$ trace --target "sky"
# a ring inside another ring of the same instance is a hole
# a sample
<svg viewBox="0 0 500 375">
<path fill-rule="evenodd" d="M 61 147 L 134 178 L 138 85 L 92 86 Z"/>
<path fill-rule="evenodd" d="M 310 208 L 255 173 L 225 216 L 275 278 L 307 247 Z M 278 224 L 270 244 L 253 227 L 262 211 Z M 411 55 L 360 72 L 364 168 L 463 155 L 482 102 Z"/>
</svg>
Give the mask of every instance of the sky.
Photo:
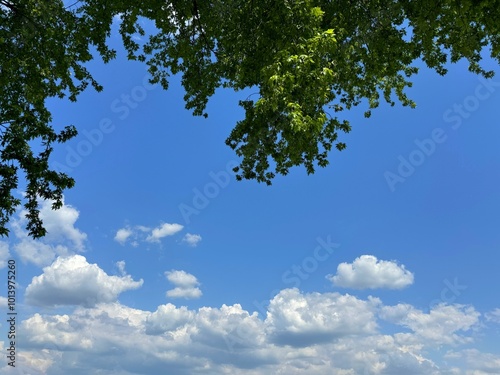
<svg viewBox="0 0 500 375">
<path fill-rule="evenodd" d="M 500 77 L 487 81 L 467 72 L 467 63 L 452 64 L 446 77 L 422 68 L 407 93 L 417 104 L 417 109 L 383 104 L 366 120 L 363 106 L 343 115 L 351 121 L 352 132 L 339 135 L 348 148 L 330 153 L 330 165 L 309 176 L 300 166 L 285 177 L 277 176 L 270 187 L 253 181 L 236 181 L 232 169 L 240 160 L 224 142 L 234 124 L 244 116 L 238 102 L 254 92 L 218 90 L 208 103 L 208 118 L 195 117 L 185 108 L 179 77 L 173 77 L 168 91 L 149 84 L 145 66 L 127 61 L 121 49 L 116 60 L 106 65 L 96 59 L 88 68 L 105 89 L 102 93 L 86 90 L 75 104 L 53 99 L 49 104 L 57 128 L 74 123 L 80 135 L 54 150 L 52 166 L 75 177 L 76 187 L 65 192 L 63 208 L 53 212 L 45 201 L 41 213 L 49 235 L 35 242 L 26 235 L 24 213 L 20 209 L 10 222 L 11 236 L 0 240 L 0 266 L 4 275 L 0 303 L 6 315 L 8 260 L 16 263 L 16 369 L 9 367 L 5 353 L 9 351 L 7 315 L 1 322 L 0 374 L 242 374 L 332 374 L 336 375 L 403 374 L 469 375 L 500 374 L 500 297 L 498 265 L 500 261 L 500 185 L 499 116 Z M 486 59 L 485 66 L 500 72 L 494 62 Z M 109 42 L 118 47 L 119 40 L 115 32 Z"/>
</svg>

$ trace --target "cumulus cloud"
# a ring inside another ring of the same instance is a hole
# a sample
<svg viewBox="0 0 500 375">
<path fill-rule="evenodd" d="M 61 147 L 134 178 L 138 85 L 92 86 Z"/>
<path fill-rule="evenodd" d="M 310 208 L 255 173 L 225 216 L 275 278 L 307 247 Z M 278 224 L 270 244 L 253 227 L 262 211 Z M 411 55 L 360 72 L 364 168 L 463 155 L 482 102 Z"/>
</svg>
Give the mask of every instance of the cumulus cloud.
<svg viewBox="0 0 500 375">
<path fill-rule="evenodd" d="M 14 244 L 13 248 L 20 257 L 22 261 L 31 263 L 41 267 L 51 264 L 57 256 L 65 256 L 79 252 L 84 251 L 87 235 L 74 226 L 79 216 L 79 212 L 76 208 L 65 204 L 58 210 L 52 210 L 53 200 L 40 201 L 40 216 L 47 231 L 46 236 L 37 240 L 33 240 L 27 233 L 25 229 L 27 212 L 23 210 L 18 213 L 17 217 L 13 219 L 12 224 L 13 233 L 18 242 Z"/>
<path fill-rule="evenodd" d="M 178 308 L 174 305 L 169 303 L 168 304 L 159 306 L 157 310 L 148 316 L 145 324 L 147 334 L 160 334 L 171 331 L 176 331 L 185 326 L 187 322 L 192 322 L 195 316 L 194 312 L 189 310 L 184 306 Z"/>
<path fill-rule="evenodd" d="M 158 227 L 153 229 L 151 233 L 146 239 L 146 241 L 151 242 L 159 242 L 160 239 L 166 237 L 166 236 L 170 236 L 175 234 L 183 229 L 183 226 L 179 224 L 174 224 L 164 223 Z"/>
<path fill-rule="evenodd" d="M 185 242 L 189 245 L 195 247 L 202 239 L 201 235 L 188 233 L 183 237 L 183 242 Z"/>
<path fill-rule="evenodd" d="M 139 242 L 159 243 L 162 238 L 174 235 L 179 232 L 184 228 L 182 225 L 175 223 L 171 224 L 167 223 L 163 223 L 157 227 L 152 229 L 148 227 L 140 225 L 132 226 L 134 227 L 128 226 L 118 229 L 115 235 L 114 240 L 123 245 L 129 242 L 134 246 L 138 246 Z"/>
<path fill-rule="evenodd" d="M 447 348 L 439 345 L 449 345 L 444 341 L 434 339 L 439 335 L 454 335 L 470 326 L 477 320 L 475 312 L 467 307 L 455 305 L 438 305 L 427 315 L 410 305 L 385 306 L 376 298 L 360 299 L 348 294 L 330 293 L 305 293 L 295 289 L 284 289 L 270 301 L 265 319 L 260 319 L 256 311 L 251 313 L 238 304 L 215 307 L 202 307 L 196 310 L 168 303 L 151 312 L 125 306 L 117 302 L 101 303 L 89 308 L 78 307 L 70 314 L 35 314 L 19 324 L 26 338 L 19 365 L 25 365 L 28 359 L 39 362 L 43 359 L 45 373 L 70 373 L 77 366 L 81 374 L 103 373 L 129 375 L 136 373 L 140 363 L 140 374 L 172 373 L 179 375 L 202 375 L 224 374 L 247 375 L 277 374 L 306 375 L 361 375 L 384 374 L 445 375 L 489 374 L 498 373 L 500 364 L 498 355 L 481 352 L 468 346 L 464 351 L 454 347 L 441 362 L 435 362 Z M 396 329 L 390 328 L 391 333 L 382 333 L 377 321 L 377 314 L 396 325 Z M 192 279 L 177 273 L 177 278 L 182 285 L 192 284 Z M 434 337 L 427 330 L 440 330 Z M 453 345 L 461 345 L 462 340 L 453 340 Z"/>
<path fill-rule="evenodd" d="M 233 347 L 233 355 L 227 355 L 230 350 L 225 339 L 239 327 L 258 330 L 249 342 L 255 344 L 265 344 L 255 339 L 262 336 L 262 321 L 257 328 L 258 319 L 256 314 L 250 315 L 238 305 L 230 306 L 223 305 L 220 309 L 205 307 L 196 312 L 183 307 L 178 308 L 171 304 L 159 306 L 154 313 L 131 308 L 115 303 L 97 305 L 93 308 L 79 308 L 71 315 L 51 315 L 44 316 L 36 314 L 22 323 L 21 328 L 29 338 L 24 353 L 36 352 L 57 342 L 59 347 L 58 353 L 63 355 L 58 359 L 55 352 L 51 353 L 54 357 L 49 373 L 65 373 L 77 363 L 81 374 L 97 373 L 98 370 L 116 374 L 131 374 L 136 371 L 139 363 L 142 374 L 174 373 L 179 375 L 208 374 L 238 374 L 239 366 L 234 364 L 240 362 L 243 370 L 248 366 L 257 367 L 252 363 L 255 359 L 258 365 L 267 354 L 250 352 L 246 354 L 235 352 L 241 347 Z M 265 357 L 263 362 L 270 362 Z"/>
<path fill-rule="evenodd" d="M 7 361 L 0 357 L 0 374 L 3 375 L 19 374 L 40 375 L 44 375 L 48 374 L 47 370 L 52 367 L 55 361 L 56 361 L 62 357 L 61 353 L 56 345 L 54 345 L 55 350 L 49 349 L 46 347 L 36 351 L 18 351 L 15 365 L 18 369 L 18 371 L 14 370 L 11 366 L 7 365 Z M 6 342 L 0 342 L 0 350 L 4 353 L 6 350 L 5 346 Z"/>
<path fill-rule="evenodd" d="M 174 298 L 181 298 L 192 299 L 201 297 L 202 293 L 198 286 L 200 284 L 195 276 L 184 271 L 180 270 L 173 270 L 165 272 L 165 276 L 167 277 L 168 281 L 174 284 L 175 288 L 167 291 L 167 297 Z"/>
<path fill-rule="evenodd" d="M 266 322 L 270 328 L 270 333 L 276 343 L 287 343 L 294 346 L 309 346 L 312 342 L 329 341 L 333 338 L 354 334 L 363 334 L 374 333 L 377 328 L 375 317 L 375 307 L 381 302 L 375 298 L 365 302 L 352 296 L 335 293 L 318 294 L 318 293 L 302 294 L 297 288 L 283 290 L 271 300 L 268 309 Z"/>
<path fill-rule="evenodd" d="M 479 323 L 479 318 L 480 314 L 471 306 L 441 304 L 434 306 L 429 313 L 425 313 L 408 304 L 399 304 L 394 306 L 384 306 L 381 310 L 380 317 L 392 323 L 406 327 L 412 330 L 414 334 L 401 333 L 394 336 L 402 343 L 410 344 L 424 340 L 429 345 L 439 345 L 446 344 L 450 345 L 461 343 L 469 342 L 471 339 L 460 334 L 469 330 Z"/>
<path fill-rule="evenodd" d="M 405 265 L 399 265 L 393 261 L 388 261 L 378 260 L 375 256 L 369 255 L 362 255 L 354 260 L 352 264 L 345 262 L 338 265 L 336 274 L 326 276 L 332 283 L 337 286 L 356 289 L 374 289 L 378 288 L 401 289 L 412 284 L 414 280 L 413 274 L 405 269 Z"/>
<path fill-rule="evenodd" d="M 115 301 L 120 293 L 138 288 L 142 286 L 144 280 L 134 281 L 130 275 L 110 276 L 95 264 L 89 264 L 83 255 L 74 255 L 67 257 L 60 257 L 51 265 L 43 269 L 44 273 L 33 278 L 25 293 L 26 302 L 33 305 L 44 306 L 57 306 L 70 305 L 93 306 L 98 303 Z"/>
<path fill-rule="evenodd" d="M 175 288 L 167 291 L 166 293 L 167 297 L 173 298 L 177 298 L 194 299 L 199 298 L 203 295 L 202 294 L 201 290 L 198 288 L 181 288 L 177 287 Z"/>
<path fill-rule="evenodd" d="M 79 211 L 72 206 L 64 204 L 59 210 L 52 210 L 53 201 L 46 200 L 41 203 L 40 216 L 47 231 L 46 240 L 52 242 L 60 242 L 66 240 L 70 240 L 76 250 L 81 251 L 84 249 L 84 243 L 88 235 L 75 228 L 75 224 L 79 216 Z"/>
<path fill-rule="evenodd" d="M 14 249 L 23 261 L 31 263 L 39 267 L 42 267 L 51 264 L 57 256 L 66 256 L 72 253 L 68 247 L 61 245 L 53 245 L 44 243 L 45 240 L 40 240 L 24 239 L 14 245 Z"/>
<path fill-rule="evenodd" d="M 129 228 L 123 228 L 118 230 L 114 238 L 114 240 L 118 242 L 123 245 L 124 245 L 127 240 L 133 233 L 133 231 Z"/>
</svg>

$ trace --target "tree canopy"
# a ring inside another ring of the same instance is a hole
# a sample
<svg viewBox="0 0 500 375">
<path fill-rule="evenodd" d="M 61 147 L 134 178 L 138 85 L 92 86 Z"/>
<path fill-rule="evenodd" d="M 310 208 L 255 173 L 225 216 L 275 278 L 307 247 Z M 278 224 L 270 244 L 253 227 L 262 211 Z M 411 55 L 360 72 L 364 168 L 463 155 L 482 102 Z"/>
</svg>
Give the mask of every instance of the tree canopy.
<svg viewBox="0 0 500 375">
<path fill-rule="evenodd" d="M 84 0 L 68 3 L 58 0 L 0 0 L 0 201 L 0 235 L 8 235 L 7 222 L 22 203 L 27 213 L 29 234 L 35 238 L 45 235 L 38 208 L 38 199 L 54 200 L 53 209 L 61 207 L 63 191 L 76 183 L 71 177 L 48 167 L 54 144 L 65 142 L 78 134 L 74 126 L 54 124 L 45 100 L 52 97 L 67 98 L 73 102 L 89 85 L 99 92 L 102 88 L 86 68 L 86 63 L 98 55 L 105 63 L 116 57 L 116 52 L 107 46 L 113 20 L 120 19 L 119 31 L 129 59 L 146 63 L 153 82 L 167 89 L 170 75 L 181 74 L 186 106 L 195 115 L 204 115 L 208 100 L 219 86 L 239 90 L 251 87 L 258 89 L 258 97 L 240 101 L 246 116 L 236 123 L 225 143 L 242 159 L 235 171 L 238 179 L 252 179 L 270 184 L 276 174 L 286 175 L 291 167 L 303 165 L 309 173 L 328 164 L 328 153 L 334 147 L 341 151 L 346 145 L 338 140 L 339 133 L 350 131 L 350 124 L 340 116 L 342 111 L 366 102 L 366 116 L 384 100 L 394 106 L 396 100 L 406 106 L 416 106 L 405 94 L 405 88 L 411 86 L 410 76 L 418 72 L 414 62 L 421 60 L 440 74 L 446 74 L 446 63 L 467 59 L 470 71 L 490 78 L 493 73 L 482 68 L 480 62 L 485 49 L 500 63 L 500 1 L 450 0 L 433 1 L 297 0 L 266 1 L 262 0 L 143 0 Z M 157 31 L 147 35 L 139 22 L 145 18 L 154 22 Z M 20 199 L 14 195 L 21 177 L 26 180 L 25 195 Z M 138 44 L 133 37 L 136 33 L 146 37 L 146 42 Z"/>
</svg>

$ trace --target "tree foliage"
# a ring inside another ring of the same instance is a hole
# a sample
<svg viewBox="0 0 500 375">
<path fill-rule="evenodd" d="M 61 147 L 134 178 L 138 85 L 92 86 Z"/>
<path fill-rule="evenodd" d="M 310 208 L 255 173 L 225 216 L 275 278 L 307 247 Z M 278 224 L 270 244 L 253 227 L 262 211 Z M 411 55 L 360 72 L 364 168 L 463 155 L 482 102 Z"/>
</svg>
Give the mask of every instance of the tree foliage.
<svg viewBox="0 0 500 375">
<path fill-rule="evenodd" d="M 76 135 L 75 127 L 53 124 L 46 100 L 52 97 L 67 97 L 73 101 L 89 84 L 98 91 L 102 89 L 84 66 L 94 57 L 90 51 L 95 50 L 106 63 L 116 55 L 106 44 L 114 18 L 121 18 L 119 30 L 129 58 L 147 63 L 152 83 L 159 83 L 167 90 L 170 75 L 182 74 L 186 105 L 194 114 L 207 116 L 205 110 L 208 100 L 219 86 L 234 89 L 257 88 L 258 97 L 240 101 L 246 116 L 235 125 L 226 142 L 242 160 L 236 170 L 238 179 L 253 179 L 270 184 L 276 173 L 286 175 L 291 167 L 303 165 L 309 173 L 328 164 L 328 153 L 334 147 L 341 151 L 346 145 L 338 140 L 339 133 L 350 131 L 350 124 L 340 117 L 341 112 L 367 101 L 366 116 L 384 100 L 391 104 L 415 105 L 405 94 L 405 88 L 411 86 L 410 77 L 417 72 L 414 62 L 420 59 L 441 74 L 446 74 L 446 63 L 467 59 L 470 71 L 490 78 L 493 74 L 480 67 L 481 55 L 487 48 L 493 58 L 500 61 L 500 1 L 452 1 L 284 0 L 271 2 L 262 0 L 144 0 L 81 0 L 69 5 L 57 0 L 0 0 L 0 153 L 0 235 L 7 235 L 7 221 L 23 201 L 27 213 L 29 234 L 36 238 L 45 234 L 38 210 L 38 199 L 52 199 L 55 209 L 61 206 L 63 190 L 75 184 L 69 175 L 49 169 L 49 158 L 54 144 L 64 142 Z M 20 175 L 27 181 L 23 200 L 12 194 L 18 187 Z M 139 21 L 145 18 L 154 22 L 157 31 L 147 35 Z M 136 33 L 148 38 L 141 46 L 133 37 Z"/>
</svg>

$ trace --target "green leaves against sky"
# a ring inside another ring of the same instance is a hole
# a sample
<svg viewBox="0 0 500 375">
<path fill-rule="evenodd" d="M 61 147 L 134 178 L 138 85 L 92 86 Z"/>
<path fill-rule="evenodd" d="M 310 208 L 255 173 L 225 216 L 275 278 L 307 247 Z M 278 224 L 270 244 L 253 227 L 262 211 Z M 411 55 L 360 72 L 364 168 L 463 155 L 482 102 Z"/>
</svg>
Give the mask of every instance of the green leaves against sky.
<svg viewBox="0 0 500 375">
<path fill-rule="evenodd" d="M 418 71 L 413 64 L 419 58 L 442 75 L 446 73 L 445 64 L 466 58 L 471 71 L 488 77 L 492 74 L 480 68 L 481 53 L 487 49 L 492 57 L 500 60 L 499 34 L 500 1 L 265 1 L 261 0 L 199 1 L 160 1 L 90 0 L 64 4 L 60 1 L 0 0 L 0 209 L 0 235 L 7 235 L 7 221 L 23 200 L 27 212 L 29 233 L 35 238 L 46 234 L 39 217 L 37 198 L 55 200 L 54 208 L 60 207 L 63 190 L 75 184 L 71 176 L 49 169 L 49 157 L 55 144 L 64 142 L 76 135 L 76 129 L 69 124 L 54 124 L 45 101 L 52 97 L 67 97 L 73 101 L 91 84 L 98 92 L 101 88 L 84 65 L 94 57 L 90 51 L 95 50 L 105 63 L 115 58 L 115 52 L 106 46 L 113 20 L 120 16 L 120 33 L 129 58 L 147 63 L 153 81 L 167 89 L 169 75 L 180 74 L 185 91 L 186 107 L 196 115 L 206 115 L 206 104 L 219 86 L 239 90 L 251 88 L 258 94 L 240 101 L 246 116 L 234 126 L 225 143 L 241 157 L 237 179 L 253 179 L 270 184 L 276 174 L 286 175 L 291 167 L 303 165 L 309 173 L 328 164 L 328 152 L 334 147 L 341 150 L 346 146 L 339 139 L 339 133 L 349 132 L 350 124 L 341 117 L 341 113 L 365 101 L 367 112 L 378 106 L 382 98 L 394 106 L 396 99 L 404 105 L 415 105 L 404 93 L 411 75 Z M 14 196 L 21 174 L 26 180 L 25 196 L 22 200 Z M 155 22 L 157 33 L 148 34 L 139 22 L 145 18 Z M 147 40 L 140 45 L 133 37 L 137 33 Z"/>
</svg>

